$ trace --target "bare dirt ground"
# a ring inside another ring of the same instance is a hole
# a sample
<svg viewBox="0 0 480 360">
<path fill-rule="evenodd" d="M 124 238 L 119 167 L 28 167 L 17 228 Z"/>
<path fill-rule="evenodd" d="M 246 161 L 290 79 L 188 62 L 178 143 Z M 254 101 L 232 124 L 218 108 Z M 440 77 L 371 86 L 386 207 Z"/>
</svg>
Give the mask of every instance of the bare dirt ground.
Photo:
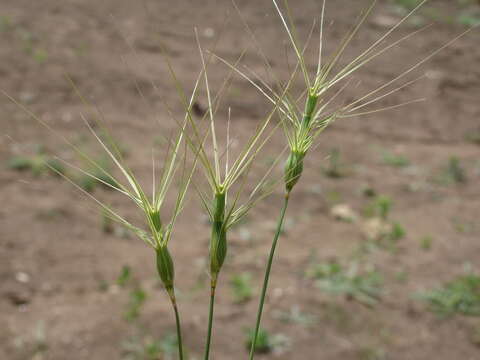
<svg viewBox="0 0 480 360">
<path fill-rule="evenodd" d="M 426 77 L 414 86 L 394 94 L 381 104 L 386 106 L 422 97 L 428 101 L 398 110 L 335 122 L 320 138 L 316 149 L 307 160 L 305 173 L 292 199 L 274 270 L 263 325 L 275 337 L 282 333 L 285 344 L 261 358 L 296 359 L 479 360 L 480 320 L 459 315 L 445 318 L 435 315 L 414 294 L 438 286 L 464 272 L 465 265 L 479 268 L 480 250 L 480 147 L 471 140 L 480 133 L 480 55 L 478 30 L 455 42 L 421 68 Z M 146 355 L 133 356 L 128 344 L 140 347 L 151 338 L 160 340 L 175 330 L 168 300 L 156 277 L 152 249 L 115 226 L 113 233 L 102 229 L 102 218 L 93 203 L 66 181 L 46 173 L 37 176 L 7 168 L 11 156 L 31 152 L 35 145 L 43 145 L 47 151 L 75 161 L 74 153 L 55 135 L 43 128 L 9 100 L 1 96 L 0 185 L 0 359 L 12 360 L 29 359 L 157 359 Z M 174 117 L 182 119 L 182 108 L 162 56 L 162 43 L 170 55 L 180 81 L 189 92 L 201 67 L 192 27 L 196 26 L 205 47 L 232 61 L 247 49 L 243 63 L 263 75 L 263 61 L 229 1 L 172 1 L 82 0 L 55 1 L 1 0 L 0 86 L 62 135 L 97 152 L 78 113 L 88 111 L 64 76 L 67 72 L 81 92 L 104 112 L 115 138 L 126 148 L 128 162 L 145 182 L 151 178 L 151 149 L 174 127 L 158 95 L 162 95 L 171 106 Z M 250 272 L 255 296 L 259 293 L 264 265 L 282 198 L 280 189 L 253 211 L 246 221 L 231 231 L 229 256 L 221 279 L 215 321 L 212 359 L 246 359 L 245 330 L 253 326 L 258 296 L 237 305 L 228 281 L 237 273 Z M 179 221 L 171 247 L 175 260 L 186 345 L 191 358 L 201 358 L 206 324 L 209 288 L 205 265 L 208 249 L 209 226 L 193 195 Z M 359 85 L 347 89 L 346 98 L 383 83 L 466 29 L 463 25 L 435 19 L 435 24 L 356 74 Z M 355 261 L 376 268 L 383 278 L 383 293 L 377 304 L 370 308 L 349 297 L 329 295 L 315 286 L 315 280 L 305 275 L 313 265 L 334 260 L 346 263 Z M 285 59 L 287 39 L 270 0 L 237 2 L 279 78 L 289 75 Z M 364 210 L 373 199 L 365 196 L 365 187 L 393 199 L 391 217 L 405 229 L 406 235 L 396 243 L 394 251 L 375 247 L 358 255 L 368 244 L 363 235 Z M 226 104 L 232 108 L 232 135 L 241 145 L 271 107 L 244 79 L 234 77 Z M 328 1 L 326 52 L 332 51 L 369 1 Z M 346 59 L 358 53 L 400 19 L 393 2 L 381 2 L 347 50 Z M 290 1 L 300 36 L 305 39 L 320 10 L 319 1 Z M 130 219 L 140 219 L 135 209 L 121 195 L 98 187 L 93 194 L 112 204 Z M 129 322 L 125 318 L 135 287 L 141 287 L 147 296 L 137 319 Z M 331 149 L 338 149 L 345 174 L 340 178 L 327 177 L 324 172 Z M 445 181 L 445 168 L 453 156 L 458 157 L 467 181 Z M 333 205 L 346 204 L 359 216 L 355 222 L 336 221 L 331 215 Z M 211 89 L 218 89 L 229 69 L 214 61 L 210 73 Z M 452 1 L 432 1 L 429 6 L 442 14 L 455 14 L 461 6 Z M 280 131 L 266 149 L 263 166 L 285 146 Z M 426 16 L 404 24 L 394 38 L 404 35 L 432 19 Z M 130 266 L 134 280 L 122 287 L 116 281 L 124 265 Z M 407 166 L 392 166 L 386 154 L 408 158 Z M 218 115 L 219 129 L 226 130 L 225 108 Z M 315 67 L 315 55 L 312 49 L 309 66 Z M 200 95 L 199 105 L 206 106 L 205 94 Z M 302 316 L 284 316 L 300 309 Z M 150 85 L 151 79 L 158 85 L 158 94 Z M 137 94 L 140 87 L 147 102 Z M 125 40 L 136 50 L 133 54 Z"/>
</svg>

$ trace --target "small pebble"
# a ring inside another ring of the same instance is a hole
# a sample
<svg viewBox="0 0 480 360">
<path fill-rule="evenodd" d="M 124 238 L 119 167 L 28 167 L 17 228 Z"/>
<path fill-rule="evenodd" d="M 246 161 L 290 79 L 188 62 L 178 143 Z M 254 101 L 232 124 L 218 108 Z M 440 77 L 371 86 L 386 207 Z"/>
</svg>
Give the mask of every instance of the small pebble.
<svg viewBox="0 0 480 360">
<path fill-rule="evenodd" d="M 215 33 L 214 29 L 212 28 L 206 28 L 203 33 L 205 37 L 210 38 L 214 37 Z"/>
<path fill-rule="evenodd" d="M 356 213 L 352 210 L 350 206 L 346 204 L 340 204 L 333 206 L 331 210 L 331 215 L 336 219 L 342 221 L 348 222 L 352 222 L 356 221 L 358 217 Z"/>
<path fill-rule="evenodd" d="M 28 283 L 30 281 L 30 277 L 27 273 L 23 272 L 18 272 L 15 274 L 15 278 L 18 282 L 23 283 Z"/>
</svg>

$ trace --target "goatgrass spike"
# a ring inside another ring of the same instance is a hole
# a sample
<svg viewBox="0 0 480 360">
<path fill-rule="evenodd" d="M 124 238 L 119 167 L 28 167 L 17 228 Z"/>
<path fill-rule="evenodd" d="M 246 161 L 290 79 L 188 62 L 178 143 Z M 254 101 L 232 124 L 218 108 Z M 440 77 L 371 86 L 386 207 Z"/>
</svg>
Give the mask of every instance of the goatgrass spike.
<svg viewBox="0 0 480 360">
<path fill-rule="evenodd" d="M 156 260 L 157 270 L 160 277 L 167 291 L 170 293 L 174 287 L 174 280 L 175 274 L 173 262 L 172 258 L 168 249 L 166 246 L 161 246 L 156 249 Z"/>
</svg>

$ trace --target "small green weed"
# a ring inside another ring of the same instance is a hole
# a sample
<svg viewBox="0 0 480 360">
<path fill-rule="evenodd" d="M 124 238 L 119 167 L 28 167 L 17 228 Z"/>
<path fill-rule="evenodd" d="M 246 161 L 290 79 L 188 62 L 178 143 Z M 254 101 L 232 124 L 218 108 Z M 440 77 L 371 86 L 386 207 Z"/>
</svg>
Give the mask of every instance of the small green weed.
<svg viewBox="0 0 480 360">
<path fill-rule="evenodd" d="M 434 312 L 442 316 L 447 316 L 455 314 L 461 314 L 469 316 L 480 316 L 480 276 L 470 273 L 456 278 L 445 285 L 436 289 L 420 294 L 420 298 L 428 302 L 430 309 Z"/>
<path fill-rule="evenodd" d="M 442 185 L 461 184 L 466 182 L 467 180 L 466 172 L 459 158 L 455 156 L 449 157 L 449 159 L 447 164 L 442 172 L 435 180 L 438 183 Z"/>
<path fill-rule="evenodd" d="M 397 222 L 394 222 L 391 229 L 389 233 L 386 234 L 383 240 L 383 244 L 382 245 L 392 252 L 394 253 L 398 250 L 397 246 L 397 242 L 405 237 L 407 232 L 405 231 L 404 227 Z"/>
<path fill-rule="evenodd" d="M 286 323 L 291 323 L 298 324 L 304 326 L 309 326 L 313 325 L 316 321 L 316 319 L 314 315 L 308 313 L 302 312 L 298 306 L 293 306 L 287 311 L 278 311 L 274 313 L 274 317 L 279 320 Z"/>
<path fill-rule="evenodd" d="M 406 232 L 402 225 L 401 226 L 398 222 L 394 222 L 392 225 L 392 229 L 390 233 L 388 234 L 387 235 L 387 239 L 391 241 L 390 242 L 394 243 L 399 240 L 405 237 L 406 236 Z"/>
<path fill-rule="evenodd" d="M 340 161 L 340 151 L 335 148 L 330 151 L 327 166 L 322 168 L 323 173 L 328 177 L 333 178 L 341 178 L 346 176 L 347 174 L 346 166 Z"/>
<path fill-rule="evenodd" d="M 42 64 L 47 60 L 48 54 L 46 50 L 37 46 L 38 44 L 38 39 L 35 34 L 23 28 L 19 28 L 17 32 L 17 36 L 19 37 L 24 52 L 32 57 L 37 63 Z"/>
<path fill-rule="evenodd" d="M 458 217 L 454 217 L 452 220 L 453 226 L 455 230 L 459 233 L 466 234 L 471 233 L 476 230 L 476 223 L 474 222 L 465 220 Z"/>
<path fill-rule="evenodd" d="M 402 225 L 397 222 L 390 223 L 388 222 L 379 222 L 378 229 L 371 233 L 369 237 L 361 246 L 359 250 L 360 254 L 372 252 L 374 250 L 380 249 L 387 250 L 392 253 L 396 253 L 399 249 L 397 245 L 399 240 L 404 238 L 406 236 L 406 232 Z"/>
<path fill-rule="evenodd" d="M 178 339 L 175 333 L 169 333 L 163 337 L 159 343 L 161 352 L 163 356 L 162 359 L 168 360 L 169 359 L 173 359 L 177 358 L 176 353 L 178 346 Z"/>
<path fill-rule="evenodd" d="M 393 204 L 392 200 L 389 196 L 380 195 L 375 198 L 364 210 L 364 215 L 367 217 L 378 217 L 385 221 L 388 217 Z"/>
<path fill-rule="evenodd" d="M 433 240 L 433 237 L 429 235 L 426 235 L 420 239 L 420 245 L 421 249 L 427 251 L 431 249 Z"/>
<path fill-rule="evenodd" d="M 457 17 L 457 22 L 462 25 L 468 26 L 469 27 L 478 26 L 480 23 L 480 15 L 476 15 L 470 14 L 464 13 L 466 14 L 462 14 Z"/>
<path fill-rule="evenodd" d="M 279 334 L 274 335 L 270 334 L 267 330 L 260 328 L 258 333 L 257 340 L 255 345 L 254 352 L 258 354 L 267 354 L 272 352 L 281 353 L 289 346 L 289 339 L 285 335 Z M 247 331 L 247 338 L 245 342 L 245 345 L 247 349 L 251 348 L 254 336 L 254 330 L 252 329 Z"/>
<path fill-rule="evenodd" d="M 143 305 L 147 298 L 147 293 L 143 289 L 138 286 L 138 287 L 130 291 L 129 297 L 130 297 L 129 303 L 128 303 L 126 312 L 125 312 L 124 316 L 127 321 L 133 321 L 139 317 L 141 309 Z"/>
<path fill-rule="evenodd" d="M 325 195 L 325 199 L 327 203 L 331 206 L 335 205 L 342 202 L 343 198 L 343 196 L 339 191 L 333 190 L 329 190 Z"/>
<path fill-rule="evenodd" d="M 363 346 L 365 347 L 361 347 L 358 351 L 358 359 L 361 360 L 384 360 L 388 358 L 384 349 L 371 346 Z"/>
<path fill-rule="evenodd" d="M 158 360 L 160 359 L 165 360 L 176 359 L 176 353 L 178 345 L 176 334 L 167 334 L 162 340 L 156 340 L 149 336 L 140 337 L 138 336 L 130 338 L 130 339 L 122 344 L 123 351 L 123 355 L 122 359 L 127 360 Z"/>
<path fill-rule="evenodd" d="M 161 346 L 160 342 L 152 339 L 131 339 L 125 342 L 122 347 L 124 352 L 123 359 L 128 360 L 156 360 L 160 359 L 162 354 L 161 350 Z"/>
<path fill-rule="evenodd" d="M 252 298 L 253 294 L 253 288 L 251 283 L 252 277 L 250 273 L 240 273 L 242 274 L 235 275 L 231 278 L 230 283 L 235 303 L 242 303 L 246 302 Z"/>
<path fill-rule="evenodd" d="M 321 289 L 327 292 L 338 295 L 343 295 L 347 297 L 369 306 L 375 305 L 378 301 L 382 293 L 381 286 L 383 282 L 382 278 L 379 272 L 375 270 L 368 270 L 362 273 L 359 273 L 357 264 L 352 264 L 348 269 L 337 262 L 315 264 L 308 272 L 308 275 L 317 279 L 317 286 Z"/>
<path fill-rule="evenodd" d="M 1 15 L 0 18 L 0 32 L 6 32 L 10 31 L 13 27 L 12 18 L 6 15 Z"/>
<path fill-rule="evenodd" d="M 370 219 L 365 222 L 363 231 L 367 239 L 366 243 L 362 244 L 360 251 L 362 253 L 370 250 L 374 248 L 385 248 L 393 252 L 397 250 L 396 246 L 398 241 L 406 236 L 406 231 L 400 223 L 389 219 L 391 210 L 393 206 L 393 202 L 390 197 L 381 195 L 382 196 L 378 196 L 365 207 L 363 214 Z"/>
<path fill-rule="evenodd" d="M 22 45 L 23 51 L 27 54 L 31 55 L 33 53 L 35 40 L 33 34 L 29 31 L 25 29 L 21 28 L 18 31 L 18 35 L 20 39 L 20 41 Z"/>
<path fill-rule="evenodd" d="M 116 281 L 116 284 L 121 287 L 125 287 L 132 277 L 132 274 L 130 266 L 126 265 L 125 265 L 123 266 L 122 267 L 121 272 Z"/>
<path fill-rule="evenodd" d="M 99 279 L 97 283 L 98 289 L 98 291 L 103 292 L 107 292 L 109 289 L 109 285 L 108 281 L 107 281 L 103 279 Z"/>
<path fill-rule="evenodd" d="M 446 170 L 446 174 L 447 178 L 449 178 L 451 182 L 458 183 L 462 183 L 466 182 L 466 173 L 464 169 L 461 164 L 460 159 L 456 157 L 451 157 L 449 160 L 448 165 Z"/>
<path fill-rule="evenodd" d="M 38 48 L 34 50 L 32 55 L 34 60 L 38 63 L 41 64 L 45 63 L 48 58 L 48 54 L 46 50 Z"/>
<path fill-rule="evenodd" d="M 14 156 L 8 160 L 7 166 L 11 169 L 22 171 L 30 171 L 34 176 L 38 176 L 50 170 L 54 175 L 65 174 L 66 170 L 62 163 L 58 160 L 47 155 L 42 151 L 39 150 L 39 152 L 32 156 Z"/>
<path fill-rule="evenodd" d="M 395 167 L 405 167 L 410 165 L 410 160 L 406 157 L 403 155 L 399 155 L 389 152 L 385 152 L 382 156 L 382 160 L 384 164 L 389 165 Z"/>
<path fill-rule="evenodd" d="M 271 352 L 273 347 L 270 333 L 264 329 L 260 329 L 258 333 L 257 340 L 255 346 L 255 350 L 254 348 L 255 353 L 265 354 Z M 249 349 L 251 348 L 254 338 L 254 331 L 250 329 L 247 333 L 247 339 L 245 343 L 246 348 Z"/>
<path fill-rule="evenodd" d="M 465 140 L 466 140 L 474 144 L 480 145 L 480 129 L 476 130 L 473 130 L 468 132 L 465 136 Z"/>
<path fill-rule="evenodd" d="M 377 196 L 377 194 L 374 188 L 371 186 L 367 184 L 365 184 L 361 186 L 359 190 L 360 194 L 368 198 L 371 198 Z"/>
</svg>

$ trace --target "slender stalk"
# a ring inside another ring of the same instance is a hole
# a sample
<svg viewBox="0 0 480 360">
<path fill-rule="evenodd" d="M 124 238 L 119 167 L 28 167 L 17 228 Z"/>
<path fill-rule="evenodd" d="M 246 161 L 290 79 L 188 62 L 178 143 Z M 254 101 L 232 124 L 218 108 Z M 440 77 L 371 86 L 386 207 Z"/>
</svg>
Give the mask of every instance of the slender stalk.
<svg viewBox="0 0 480 360">
<path fill-rule="evenodd" d="M 277 225 L 276 232 L 272 243 L 265 273 L 261 296 L 259 306 L 257 313 L 256 323 L 254 335 L 251 347 L 249 356 L 249 360 L 253 360 L 255 352 L 256 343 L 260 327 L 261 320 L 265 299 L 269 281 L 271 269 L 276 248 L 279 236 L 281 232 L 290 195 L 290 191 L 287 191 L 285 197 L 284 202 L 279 219 Z"/>
<path fill-rule="evenodd" d="M 211 292 L 209 310 L 209 314 L 208 325 L 206 343 L 205 345 L 204 360 L 208 360 L 209 359 L 210 347 L 212 332 L 213 319 L 214 307 L 215 300 L 216 286 L 216 275 L 215 278 L 212 278 L 211 287 Z"/>
<path fill-rule="evenodd" d="M 182 334 L 180 318 L 175 296 L 173 289 L 168 291 L 171 301 L 173 309 L 175 314 L 176 328 L 177 336 L 178 348 L 179 356 L 179 360 L 183 360 L 184 358 L 183 353 L 183 349 Z"/>
</svg>

